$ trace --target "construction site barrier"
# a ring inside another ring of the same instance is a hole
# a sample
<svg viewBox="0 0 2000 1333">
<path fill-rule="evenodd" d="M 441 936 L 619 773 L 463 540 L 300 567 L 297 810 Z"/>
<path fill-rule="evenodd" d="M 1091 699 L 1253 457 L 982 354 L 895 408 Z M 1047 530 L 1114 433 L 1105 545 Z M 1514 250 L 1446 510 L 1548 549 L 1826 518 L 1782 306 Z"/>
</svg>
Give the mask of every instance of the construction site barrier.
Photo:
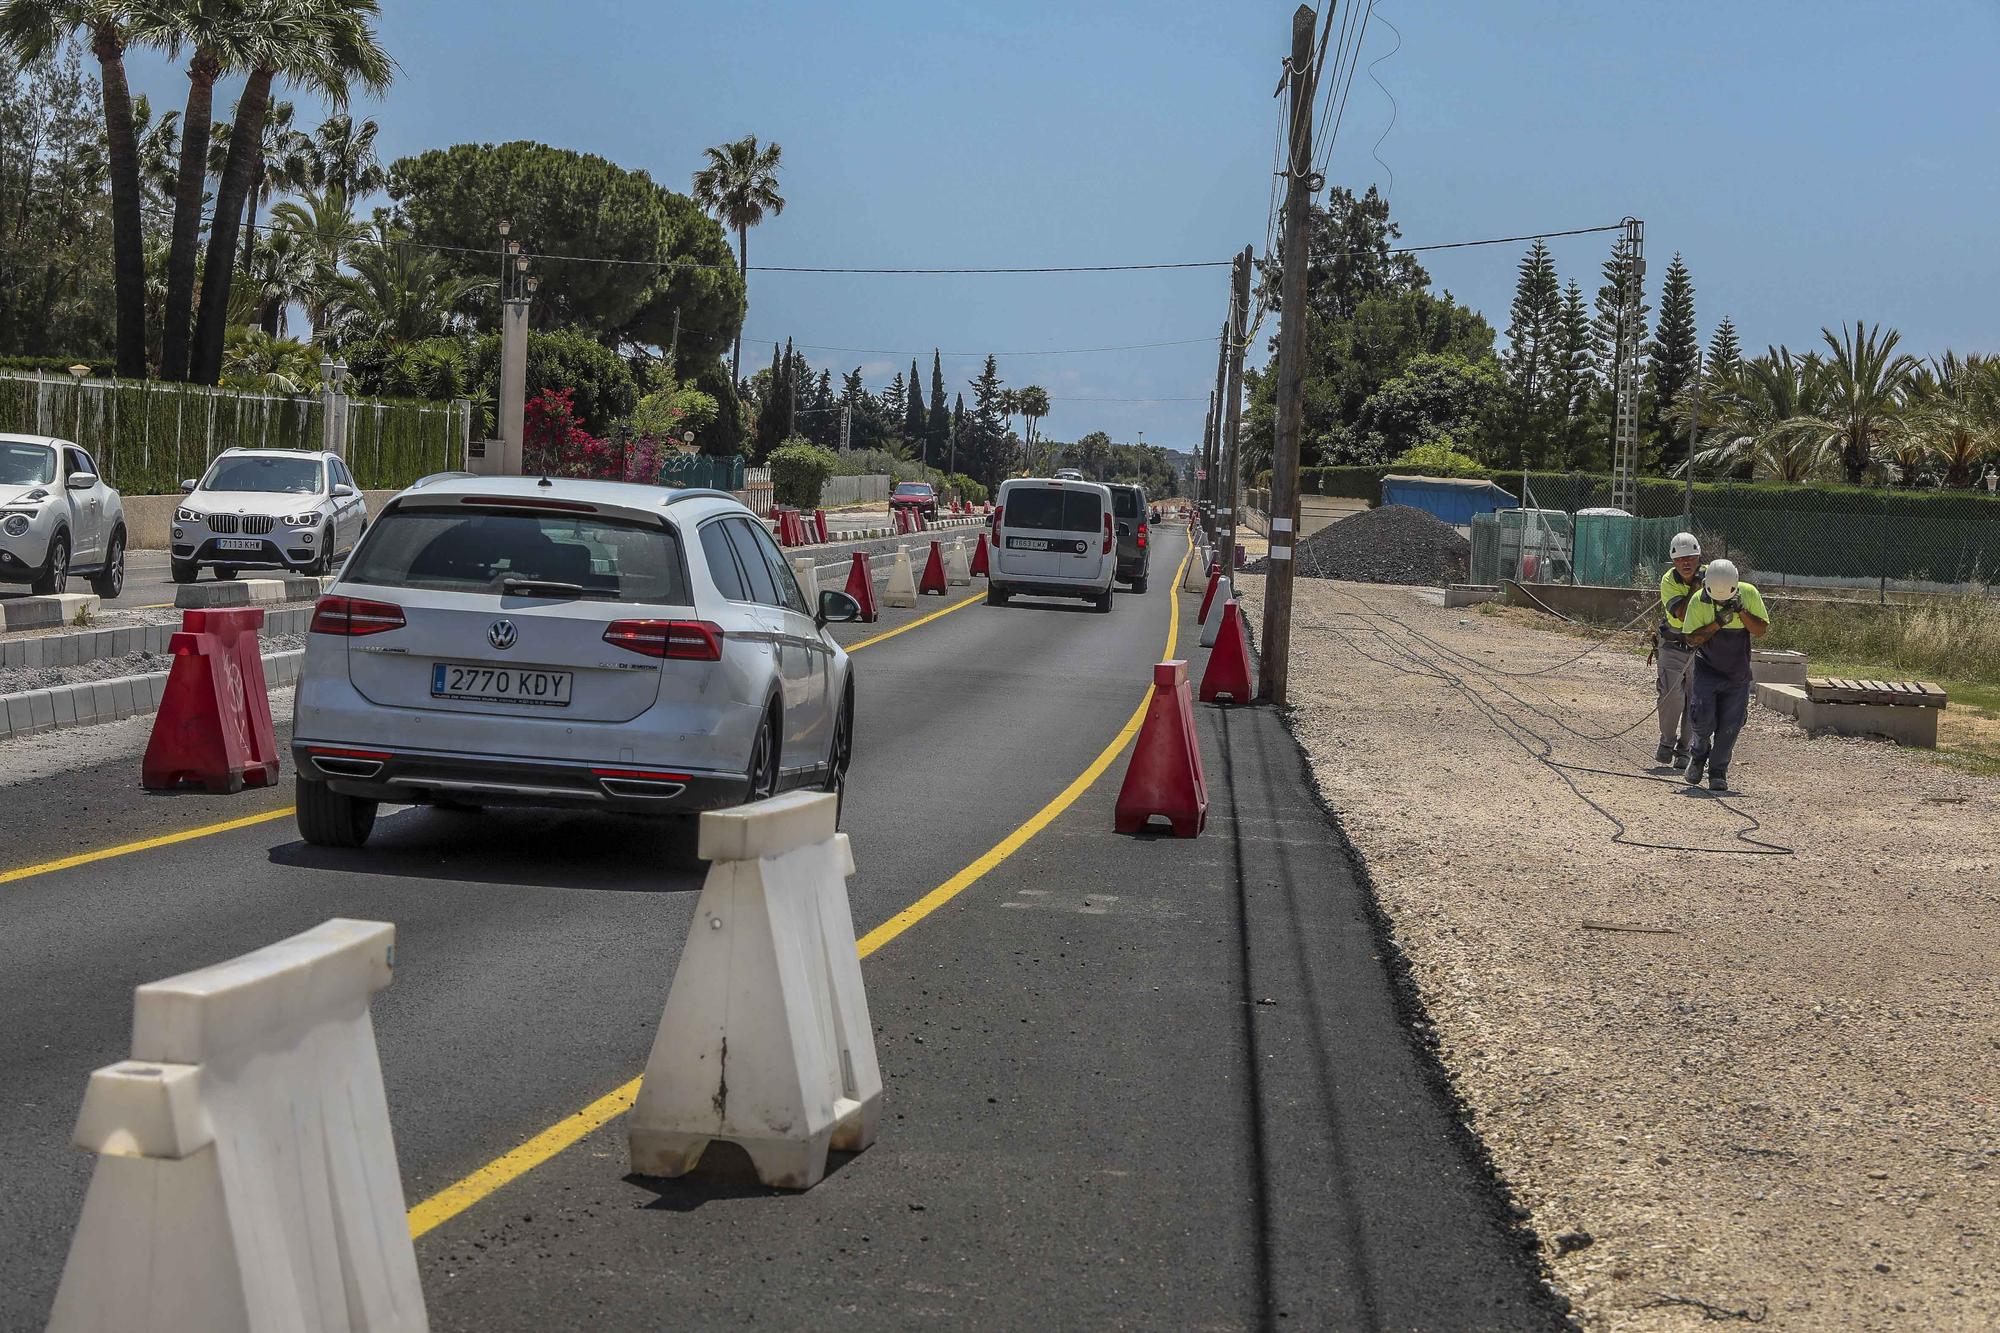
<svg viewBox="0 0 2000 1333">
<path fill-rule="evenodd" d="M 907 545 L 899 545 L 893 560 L 882 599 L 883 605 L 893 608 L 908 608 L 917 605 L 917 589 Z"/>
<path fill-rule="evenodd" d="M 948 584 L 942 558 L 940 541 L 933 539 L 930 543 L 923 573 L 918 585 L 918 594 L 934 594 L 942 596 L 947 594 Z"/>
<path fill-rule="evenodd" d="M 815 561 L 809 557 L 798 557 L 791 562 L 798 583 L 808 606 L 818 607 L 820 589 L 817 574 L 817 566 Z"/>
<path fill-rule="evenodd" d="M 1156 664 L 1153 691 L 1135 748 L 1117 799 L 1114 812 L 1114 831 L 1123 834 L 1141 833 L 1156 816 L 1168 819 L 1175 837 L 1197 837 L 1205 826 L 1208 800 L 1184 659 Z"/>
<path fill-rule="evenodd" d="M 674 1177 L 694 1169 L 709 1143 L 720 1139 L 741 1146 L 766 1186 L 806 1190 L 824 1178 L 828 1149 L 861 1152 L 877 1137 L 883 1091 L 846 886 L 855 869 L 847 836 L 836 831 L 838 797 L 831 793 L 795 792 L 730 810 L 703 813 L 697 852 L 710 864 L 629 1122 L 630 1167 L 640 1175 Z"/>
<path fill-rule="evenodd" d="M 142 788 L 165 791 L 188 781 L 216 794 L 275 784 L 279 763 L 258 634 L 266 615 L 261 607 L 184 611 L 182 630 L 170 638 L 171 667 L 142 764 Z"/>
<path fill-rule="evenodd" d="M 1202 647 L 1212 647 L 1216 645 L 1221 628 L 1227 618 L 1224 614 L 1224 607 L 1234 601 L 1233 585 L 1229 577 L 1224 574 L 1212 583 L 1210 596 L 1205 599 L 1201 619 L 1200 643 Z"/>
<path fill-rule="evenodd" d="M 814 529 L 819 544 L 827 544 L 830 540 L 830 534 L 826 514 L 824 508 L 816 508 L 814 512 Z"/>
<path fill-rule="evenodd" d="M 978 535 L 975 549 L 970 568 L 970 574 L 974 577 L 990 577 L 990 565 L 988 551 L 988 535 L 982 528 Z"/>
<path fill-rule="evenodd" d="M 946 553 L 945 570 L 948 584 L 952 586 L 968 586 L 972 578 L 966 553 L 964 538 L 954 538 Z"/>
<path fill-rule="evenodd" d="M 855 551 L 852 556 L 849 574 L 845 589 L 846 593 L 855 600 L 860 608 L 859 620 L 865 623 L 874 623 L 879 620 L 879 611 L 874 593 L 872 567 L 867 552 Z"/>
<path fill-rule="evenodd" d="M 1233 597 L 1218 604 L 1219 616 L 1216 639 L 1201 681 L 1199 697 L 1203 703 L 1216 702 L 1225 697 L 1235 704 L 1248 704 L 1254 701 L 1244 618 Z"/>
<path fill-rule="evenodd" d="M 93 1072 L 74 1134 L 75 1147 L 98 1154 L 48 1326 L 57 1333 L 174 1330 L 424 1330 L 427 1322 L 369 1009 L 370 997 L 393 979 L 394 927 L 388 923 L 335 919 L 263 950 L 135 990 L 132 1058 Z"/>
<path fill-rule="evenodd" d="M 1221 577 L 1220 569 L 1211 561 L 1207 565 L 1207 583 L 1202 602 L 1197 615 L 1197 622 L 1205 626 L 1209 620 L 1215 596 Z"/>
</svg>

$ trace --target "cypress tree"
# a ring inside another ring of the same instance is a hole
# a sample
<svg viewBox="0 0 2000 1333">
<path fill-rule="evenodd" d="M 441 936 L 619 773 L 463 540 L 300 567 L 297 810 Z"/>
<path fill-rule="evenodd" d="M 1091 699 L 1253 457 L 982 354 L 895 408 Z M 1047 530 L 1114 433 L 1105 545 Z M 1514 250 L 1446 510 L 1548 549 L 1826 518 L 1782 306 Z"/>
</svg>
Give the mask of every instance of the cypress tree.
<svg viewBox="0 0 2000 1333">
<path fill-rule="evenodd" d="M 1691 277 L 1681 255 L 1676 253 L 1668 266 L 1661 290 L 1660 318 L 1653 342 L 1648 346 L 1651 398 L 1647 423 L 1661 464 L 1671 467 L 1686 457 L 1686 439 L 1672 417 L 1675 403 L 1694 380 L 1700 352 Z"/>
<path fill-rule="evenodd" d="M 905 442 L 927 466 L 930 462 L 927 448 L 928 416 L 923 398 L 917 363 L 913 360 L 908 384 L 905 419 L 903 425 Z"/>
<path fill-rule="evenodd" d="M 1552 370 L 1554 333 L 1560 316 L 1561 301 L 1554 264 L 1545 243 L 1538 239 L 1521 261 L 1507 335 L 1510 345 L 1503 363 L 1512 391 L 1512 439 L 1509 446 L 1510 463 L 1517 466 L 1525 456 L 1539 451 L 1549 414 L 1548 383 Z"/>
<path fill-rule="evenodd" d="M 941 466 L 946 459 L 949 451 L 951 418 L 942 375 L 940 354 L 934 349 L 928 429 L 929 453 Z"/>
</svg>

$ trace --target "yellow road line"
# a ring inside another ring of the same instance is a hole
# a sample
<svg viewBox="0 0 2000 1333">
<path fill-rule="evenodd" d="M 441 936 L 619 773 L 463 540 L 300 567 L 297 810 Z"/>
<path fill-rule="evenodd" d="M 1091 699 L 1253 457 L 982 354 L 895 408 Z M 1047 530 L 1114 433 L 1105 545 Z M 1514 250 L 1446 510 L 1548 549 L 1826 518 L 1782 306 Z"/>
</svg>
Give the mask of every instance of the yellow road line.
<svg viewBox="0 0 2000 1333">
<path fill-rule="evenodd" d="M 288 805 L 282 808 L 76 855 L 0 873 L 0 885 L 83 865 L 206 837 L 283 818 L 294 813 L 294 806 Z"/>
<path fill-rule="evenodd" d="M 643 1080 L 634 1078 L 460 1180 L 416 1204 L 407 1214 L 412 1237 L 420 1237 L 566 1150 L 584 1136 L 631 1109 Z M 1141 725 L 1152 688 L 1149 683 L 1146 695 L 1110 744 L 1064 790 L 1000 842 L 947 881 L 866 934 L 856 946 L 860 958 L 869 957 L 985 876 L 1066 810 L 1097 780 L 1129 743 Z M 1169 597 L 1170 623 L 1163 660 L 1172 657 L 1177 646 L 1180 612 L 1177 595 Z M 928 620 L 967 604 L 974 598 L 933 614 Z M 1177 588 L 1181 572 L 1177 568 L 1172 585 Z M 1181 559 L 1183 568 L 1192 550 Z"/>
<path fill-rule="evenodd" d="M 851 654 L 931 622 L 983 599 L 985 593 L 978 593 L 899 627 L 876 635 L 847 647 L 846 651 Z"/>
</svg>

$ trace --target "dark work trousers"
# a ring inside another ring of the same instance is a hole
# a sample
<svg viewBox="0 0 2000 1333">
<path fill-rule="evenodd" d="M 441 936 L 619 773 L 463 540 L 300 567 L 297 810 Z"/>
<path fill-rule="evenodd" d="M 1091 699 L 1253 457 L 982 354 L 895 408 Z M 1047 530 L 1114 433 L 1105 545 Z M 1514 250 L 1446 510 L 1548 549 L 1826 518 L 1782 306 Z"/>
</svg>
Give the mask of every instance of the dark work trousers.
<svg viewBox="0 0 2000 1333">
<path fill-rule="evenodd" d="M 1735 744 L 1746 719 L 1752 683 L 1731 681 L 1697 660 L 1691 677 L 1689 707 L 1694 733 L 1692 760 L 1705 764 L 1711 774 L 1727 774 Z"/>
</svg>

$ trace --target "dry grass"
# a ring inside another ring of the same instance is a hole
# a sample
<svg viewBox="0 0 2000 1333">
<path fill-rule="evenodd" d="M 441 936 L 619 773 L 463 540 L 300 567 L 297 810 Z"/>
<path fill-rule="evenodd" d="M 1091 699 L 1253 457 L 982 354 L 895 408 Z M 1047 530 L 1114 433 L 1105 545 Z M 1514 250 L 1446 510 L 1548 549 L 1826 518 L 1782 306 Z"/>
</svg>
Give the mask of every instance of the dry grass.
<svg viewBox="0 0 2000 1333">
<path fill-rule="evenodd" d="M 1926 597 L 1866 611 L 1812 602 L 1791 602 L 1775 620 L 1764 646 L 1804 651 L 1810 660 L 1870 667 L 1875 673 L 2000 685 L 2000 600 L 1978 592 Z"/>
</svg>

